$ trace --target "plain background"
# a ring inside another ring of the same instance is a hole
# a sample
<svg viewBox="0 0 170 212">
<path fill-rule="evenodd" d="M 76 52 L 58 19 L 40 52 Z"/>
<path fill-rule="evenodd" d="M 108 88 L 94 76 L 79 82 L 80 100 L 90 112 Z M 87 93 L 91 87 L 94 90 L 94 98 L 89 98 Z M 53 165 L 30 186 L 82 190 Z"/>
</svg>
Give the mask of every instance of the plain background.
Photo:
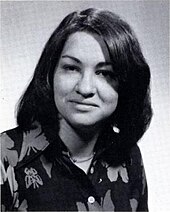
<svg viewBox="0 0 170 212">
<path fill-rule="evenodd" d="M 20 1 L 1 2 L 1 89 L 0 132 L 16 126 L 15 117 L 15 109 L 19 98 L 28 84 L 30 80 L 37 62 L 39 58 L 44 45 L 52 32 L 63 18 L 72 11 L 85 9 L 91 7 L 95 7 L 104 9 L 108 9 L 118 14 L 130 24 L 136 33 L 142 48 L 145 57 L 151 69 L 152 78 L 151 85 L 152 103 L 154 114 L 150 128 L 139 143 L 142 152 L 149 188 L 149 204 L 150 212 L 170 211 L 170 173 L 169 168 L 170 156 L 170 144 L 169 140 L 170 136 L 169 86 L 169 62 L 169 1 L 134 1 L 115 1 L 31 1 L 24 2 Z"/>
</svg>

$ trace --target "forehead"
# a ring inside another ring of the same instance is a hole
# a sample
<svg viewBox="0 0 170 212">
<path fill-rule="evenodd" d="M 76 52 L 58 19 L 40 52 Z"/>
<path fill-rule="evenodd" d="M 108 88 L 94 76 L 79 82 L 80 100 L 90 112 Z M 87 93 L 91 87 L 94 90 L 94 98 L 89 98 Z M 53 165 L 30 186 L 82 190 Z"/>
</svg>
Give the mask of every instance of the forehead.
<svg viewBox="0 0 170 212">
<path fill-rule="evenodd" d="M 109 53 L 105 43 L 104 42 L 102 38 L 100 38 L 100 36 L 96 34 L 92 34 L 85 32 L 77 32 L 72 34 L 71 34 L 67 40 L 63 49 L 62 54 L 63 55 L 67 54 L 73 56 L 80 58 L 78 59 L 88 58 L 95 61 L 95 60 L 104 62 L 105 61 L 110 61 Z"/>
</svg>

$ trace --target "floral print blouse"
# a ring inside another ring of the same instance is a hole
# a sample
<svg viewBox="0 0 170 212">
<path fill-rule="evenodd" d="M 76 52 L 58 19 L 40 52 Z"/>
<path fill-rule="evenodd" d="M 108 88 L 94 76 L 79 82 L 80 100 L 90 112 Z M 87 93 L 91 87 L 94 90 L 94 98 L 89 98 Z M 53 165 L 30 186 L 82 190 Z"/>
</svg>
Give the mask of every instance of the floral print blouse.
<svg viewBox="0 0 170 212">
<path fill-rule="evenodd" d="M 144 169 L 141 156 L 140 151 L 137 145 L 132 148 L 131 153 L 131 164 L 114 167 L 109 166 L 106 162 L 94 156 L 87 174 L 70 161 L 69 157 L 65 154 L 66 148 L 60 139 L 55 142 L 49 142 L 42 130 L 39 127 L 26 133 L 22 132 L 17 128 L 2 133 L 1 138 L 1 211 L 10 211 L 14 210 L 21 211 L 134 211 L 148 211 L 147 200 L 147 187 Z M 60 142 L 63 147 L 63 152 L 62 157 L 56 158 L 57 147 L 56 142 Z"/>
</svg>

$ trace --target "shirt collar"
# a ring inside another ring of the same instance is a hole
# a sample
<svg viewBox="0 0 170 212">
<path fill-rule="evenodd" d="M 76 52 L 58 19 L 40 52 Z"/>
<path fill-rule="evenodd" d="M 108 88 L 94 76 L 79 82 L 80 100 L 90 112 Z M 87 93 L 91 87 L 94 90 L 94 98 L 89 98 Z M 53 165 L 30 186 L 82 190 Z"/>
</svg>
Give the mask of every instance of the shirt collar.
<svg viewBox="0 0 170 212">
<path fill-rule="evenodd" d="M 42 126 L 36 122 L 35 127 L 35 128 L 29 131 L 23 133 L 23 140 L 17 167 L 19 167 L 31 161 L 36 157 L 41 154 L 45 152 L 45 153 L 52 161 L 52 158 L 61 156 L 63 152 L 67 152 L 68 150 L 64 143 L 58 135 L 58 132 L 53 130 L 49 127 L 48 128 L 44 127 L 40 127 Z M 105 140 L 104 142 L 100 136 L 95 146 L 95 150 L 96 154 L 95 155 L 95 159 L 96 159 L 106 151 L 113 144 Z"/>
</svg>

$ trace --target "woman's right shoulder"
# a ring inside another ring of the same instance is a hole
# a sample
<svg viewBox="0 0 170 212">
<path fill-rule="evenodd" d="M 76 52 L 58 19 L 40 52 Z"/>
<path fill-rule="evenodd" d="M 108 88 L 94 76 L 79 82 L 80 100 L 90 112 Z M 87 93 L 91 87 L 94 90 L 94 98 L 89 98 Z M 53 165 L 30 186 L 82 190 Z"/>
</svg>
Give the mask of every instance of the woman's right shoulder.
<svg viewBox="0 0 170 212">
<path fill-rule="evenodd" d="M 0 138 L 1 154 L 1 162 L 4 163 L 8 163 L 14 166 L 17 164 L 18 160 L 18 156 L 21 150 L 23 139 L 23 132 L 18 128 L 20 127 L 18 127 L 8 130 L 5 131 L 0 134 Z"/>
<path fill-rule="evenodd" d="M 17 127 L 9 130 L 3 131 L 5 132 L 0 133 L 0 136 L 1 148 L 5 146 L 11 149 L 11 148 L 15 147 L 15 149 L 20 149 L 21 145 L 22 145 L 23 137 L 23 131 L 19 129 L 21 128 Z"/>
<path fill-rule="evenodd" d="M 10 129 L 4 131 L 0 133 L 0 137 L 6 136 L 7 135 L 11 137 L 16 137 L 17 135 L 17 137 L 22 135 L 23 133 L 23 132 L 18 125 L 17 127 Z"/>
<path fill-rule="evenodd" d="M 33 128 L 29 129 L 31 130 L 24 131 L 18 127 L 15 128 L 10 130 L 5 131 L 0 135 L 1 157 L 1 164 L 5 164 L 5 167 L 9 166 L 18 168 L 37 157 L 40 153 L 46 149 L 49 144 L 49 142 L 47 138 L 42 130 L 41 126 L 38 126 L 38 125 Z"/>
</svg>

